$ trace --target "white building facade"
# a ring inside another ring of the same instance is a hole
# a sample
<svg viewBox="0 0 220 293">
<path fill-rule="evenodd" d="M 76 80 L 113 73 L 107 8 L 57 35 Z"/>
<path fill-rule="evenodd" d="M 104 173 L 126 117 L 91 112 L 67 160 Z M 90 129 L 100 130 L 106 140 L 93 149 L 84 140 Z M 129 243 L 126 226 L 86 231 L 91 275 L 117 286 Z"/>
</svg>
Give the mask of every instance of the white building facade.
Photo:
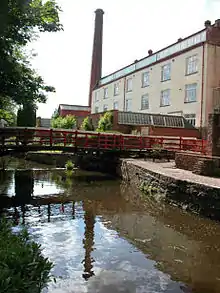
<svg viewBox="0 0 220 293">
<path fill-rule="evenodd" d="M 220 86 L 220 22 L 216 21 L 215 25 L 206 25 L 205 29 L 176 43 L 154 54 L 150 49 L 146 58 L 140 60 L 101 79 L 92 94 L 92 113 L 99 113 L 114 109 L 122 111 L 128 111 L 146 113 L 155 113 L 179 115 L 183 115 L 189 122 L 197 127 L 203 127 L 207 125 L 208 113 L 213 111 L 214 104 L 220 104 L 218 87 Z M 215 92 L 215 102 L 213 99 L 213 92 Z"/>
</svg>

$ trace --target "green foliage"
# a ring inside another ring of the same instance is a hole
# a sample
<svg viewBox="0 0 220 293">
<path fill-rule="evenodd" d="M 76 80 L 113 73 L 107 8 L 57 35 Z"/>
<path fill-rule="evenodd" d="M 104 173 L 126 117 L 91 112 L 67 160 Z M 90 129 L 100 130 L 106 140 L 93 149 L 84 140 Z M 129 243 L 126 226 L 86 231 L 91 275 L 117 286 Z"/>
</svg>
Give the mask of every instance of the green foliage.
<svg viewBox="0 0 220 293">
<path fill-rule="evenodd" d="M 74 168 L 74 163 L 70 160 L 68 160 L 65 165 L 66 170 L 73 170 Z"/>
<path fill-rule="evenodd" d="M 47 284 L 51 280 L 50 271 L 52 267 L 52 263 L 48 261 L 48 259 L 43 257 L 40 245 L 31 240 L 26 230 L 24 229 L 19 233 L 15 235 L 11 231 L 11 227 L 5 220 L 1 220 L 0 223 L 0 292 L 5 293 L 15 293 L 19 292 L 26 293 L 39 293 Z"/>
<path fill-rule="evenodd" d="M 59 117 L 59 113 L 58 108 L 56 108 L 53 113 L 52 115 L 52 119 L 55 119 Z"/>
<path fill-rule="evenodd" d="M 113 125 L 113 114 L 111 112 L 107 112 L 102 116 L 101 116 L 99 121 L 97 131 L 99 132 L 103 132 L 111 130 Z"/>
<path fill-rule="evenodd" d="M 58 116 L 60 117 L 54 118 L 52 119 L 51 124 L 53 128 L 70 129 L 71 129 L 75 128 L 76 124 L 76 120 L 75 116 L 71 115 L 68 115 L 64 117 Z"/>
<path fill-rule="evenodd" d="M 81 128 L 86 131 L 94 131 L 94 126 L 93 126 L 91 118 L 87 117 L 83 120 Z"/>
<path fill-rule="evenodd" d="M 35 105 L 31 104 L 32 103 L 28 103 L 23 106 L 23 109 L 20 108 L 17 113 L 17 124 L 18 126 L 35 127 L 36 125 L 36 109 Z"/>
<path fill-rule="evenodd" d="M 53 92 L 56 90 L 51 86 L 46 85 L 43 80 L 35 71 L 31 66 L 30 59 L 34 56 L 27 52 L 25 46 L 31 41 L 36 39 L 39 32 L 55 32 L 61 30 L 62 27 L 59 21 L 59 13 L 60 9 L 57 5 L 55 0 L 49 0 L 45 1 L 37 0 L 1 0 L 0 21 L 0 96 L 6 99 L 10 99 L 17 105 L 24 105 L 28 103 L 46 102 L 47 92 Z M 4 107 L 0 107 L 0 109 L 5 109 Z"/>
<path fill-rule="evenodd" d="M 7 99 L 2 97 L 0 97 L 0 119 L 3 119 L 7 121 L 10 126 L 14 126 L 16 123 L 16 118 L 15 109 L 16 111 L 14 104 L 12 100 L 8 98 Z"/>
</svg>

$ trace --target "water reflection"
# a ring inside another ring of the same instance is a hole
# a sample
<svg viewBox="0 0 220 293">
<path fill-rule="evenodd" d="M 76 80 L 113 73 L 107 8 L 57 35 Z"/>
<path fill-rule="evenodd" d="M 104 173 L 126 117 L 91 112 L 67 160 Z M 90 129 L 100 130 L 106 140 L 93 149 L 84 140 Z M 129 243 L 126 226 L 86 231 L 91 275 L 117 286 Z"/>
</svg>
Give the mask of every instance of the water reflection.
<svg viewBox="0 0 220 293">
<path fill-rule="evenodd" d="M 94 260 L 91 255 L 92 251 L 93 251 L 94 239 L 94 233 L 95 219 L 95 215 L 91 206 L 91 204 L 88 200 L 83 203 L 83 208 L 85 212 L 84 217 L 85 229 L 83 242 L 83 246 L 85 250 L 85 257 L 83 261 L 84 267 L 84 273 L 82 274 L 83 278 L 87 281 L 88 279 L 94 275 L 93 267 L 92 262 L 93 264 Z"/>
<path fill-rule="evenodd" d="M 46 171 L 28 171 L 10 171 L 8 175 L 4 177 L 7 182 L 4 192 L 8 197 L 9 214 L 14 220 L 15 225 L 24 223 L 38 242 L 42 244 L 44 254 L 54 262 L 55 266 L 52 273 L 57 277 L 57 284 L 51 283 L 45 292 L 49 293 L 92 292 L 103 293 L 118 292 L 171 293 L 194 292 L 199 293 L 220 292 L 220 224 L 184 212 L 178 209 L 148 199 L 142 200 L 139 195 L 129 186 L 112 181 L 100 181 L 72 179 L 71 186 L 61 187 L 66 178 L 60 171 L 53 173 Z M 59 179 L 55 183 L 54 178 Z M 1 200 L 2 205 L 6 202 Z M 191 290 L 186 285 L 182 283 L 188 284 Z"/>
</svg>

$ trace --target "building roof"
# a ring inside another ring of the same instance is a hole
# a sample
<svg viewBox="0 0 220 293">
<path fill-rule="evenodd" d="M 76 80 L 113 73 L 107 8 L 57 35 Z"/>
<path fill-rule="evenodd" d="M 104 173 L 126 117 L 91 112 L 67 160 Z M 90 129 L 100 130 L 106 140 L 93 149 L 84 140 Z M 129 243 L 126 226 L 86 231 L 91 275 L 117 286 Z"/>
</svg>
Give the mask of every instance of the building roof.
<svg viewBox="0 0 220 293">
<path fill-rule="evenodd" d="M 73 110 L 78 111 L 76 110 L 83 111 L 90 111 L 90 107 L 89 106 L 75 105 L 64 104 L 60 104 L 59 107 L 60 110 Z"/>
<path fill-rule="evenodd" d="M 97 86 L 98 87 L 103 86 L 103 85 L 123 77 L 141 69 L 142 69 L 155 63 L 160 62 L 167 58 L 172 56 L 173 55 L 181 54 L 183 51 L 188 50 L 192 47 L 197 46 L 201 44 L 206 41 L 206 29 L 204 29 L 191 35 L 183 39 L 180 39 L 176 42 L 162 49 L 139 60 L 137 60 L 131 64 L 116 71 L 108 75 L 101 78 Z"/>
<path fill-rule="evenodd" d="M 125 112 L 119 111 L 118 114 L 118 124 L 125 125 L 136 125 L 134 126 L 141 125 L 163 127 L 184 128 L 191 129 L 195 129 L 195 127 L 186 120 L 183 116 L 179 116 L 162 114 L 139 113 L 131 112 Z"/>
<path fill-rule="evenodd" d="M 51 126 L 51 119 L 49 118 L 41 118 L 41 125 L 39 125 L 43 128 L 50 128 Z"/>
</svg>

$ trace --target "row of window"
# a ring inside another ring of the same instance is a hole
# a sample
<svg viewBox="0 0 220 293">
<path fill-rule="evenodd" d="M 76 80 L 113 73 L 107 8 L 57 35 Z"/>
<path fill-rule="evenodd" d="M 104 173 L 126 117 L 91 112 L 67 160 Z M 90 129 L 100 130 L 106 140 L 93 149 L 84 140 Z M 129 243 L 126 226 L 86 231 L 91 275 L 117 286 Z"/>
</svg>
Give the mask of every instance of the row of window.
<svg viewBox="0 0 220 293">
<path fill-rule="evenodd" d="M 196 102 L 197 100 L 197 84 L 195 83 L 193 84 L 189 84 L 185 86 L 185 97 L 184 102 L 187 103 Z M 165 90 L 161 91 L 160 101 L 160 105 L 161 107 L 170 106 L 171 104 L 171 92 L 170 88 Z M 149 94 L 143 94 L 141 98 L 141 110 L 145 110 L 149 109 Z M 132 99 L 128 97 L 125 101 L 125 110 L 128 111 L 132 111 Z M 113 110 L 118 110 L 118 101 L 114 101 L 113 106 Z M 103 111 L 107 111 L 109 106 L 105 105 L 103 107 Z M 99 108 L 95 107 L 96 114 L 99 110 Z"/>
<path fill-rule="evenodd" d="M 193 55 L 193 56 L 187 58 L 186 61 L 186 75 L 189 75 L 197 72 L 198 70 L 198 60 L 197 55 Z M 163 82 L 171 79 L 171 63 L 169 63 L 161 67 L 161 81 Z M 147 71 L 142 74 L 142 87 L 146 87 L 150 85 L 150 73 L 151 72 Z M 133 89 L 133 79 L 129 77 L 126 81 L 126 92 L 131 92 Z M 119 94 L 119 82 L 114 83 L 114 96 L 120 95 Z M 104 89 L 104 98 L 108 98 L 109 96 L 108 91 L 108 87 L 107 87 L 105 88 Z M 99 101 L 99 93 L 95 91 L 95 102 Z"/>
</svg>

